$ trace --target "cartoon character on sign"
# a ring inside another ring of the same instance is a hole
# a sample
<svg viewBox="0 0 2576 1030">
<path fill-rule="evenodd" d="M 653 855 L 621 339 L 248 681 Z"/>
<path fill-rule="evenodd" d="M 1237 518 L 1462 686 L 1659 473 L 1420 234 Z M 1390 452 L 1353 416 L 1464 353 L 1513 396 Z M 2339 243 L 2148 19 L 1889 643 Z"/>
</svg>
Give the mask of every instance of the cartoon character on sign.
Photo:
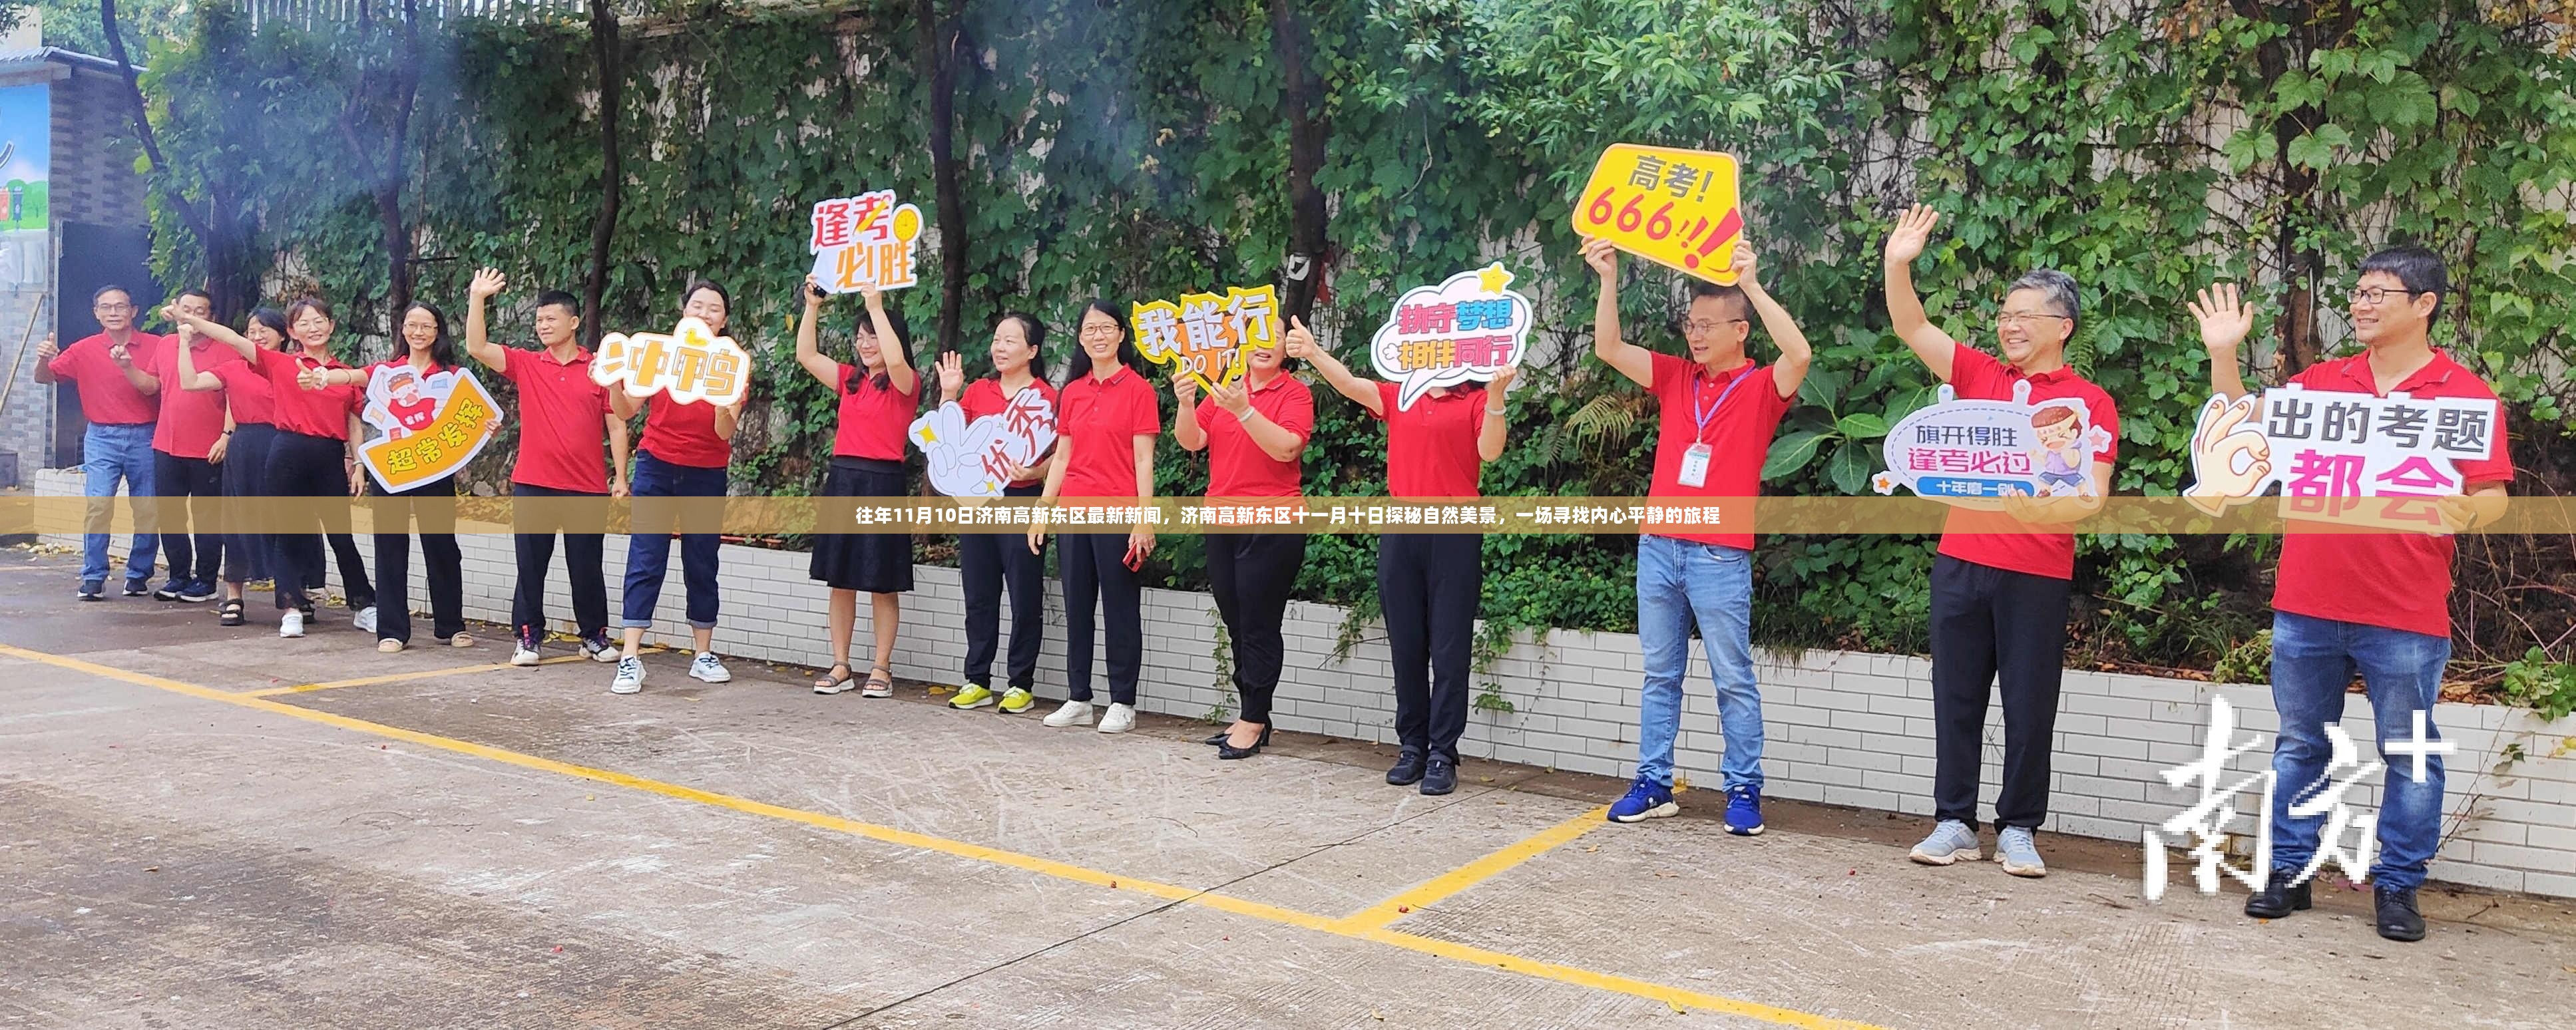
<svg viewBox="0 0 2576 1030">
<path fill-rule="evenodd" d="M 633 398 L 666 392 L 679 403 L 709 402 L 728 407 L 742 400 L 748 388 L 749 354 L 730 337 L 716 335 L 702 320 L 684 316 L 670 334 L 611 334 L 603 338 L 590 366 L 592 379 L 601 385 L 624 389 Z"/>
<path fill-rule="evenodd" d="M 816 203 L 812 211 L 808 250 L 816 256 L 811 274 L 828 293 L 846 293 L 868 288 L 890 290 L 917 285 L 917 252 L 923 226 L 922 214 L 915 204 L 899 203 L 894 190 L 881 190 Z"/>
<path fill-rule="evenodd" d="M 1053 445 L 1058 434 L 1053 407 L 1038 388 L 1022 389 L 1003 411 L 969 421 L 958 403 L 951 401 L 913 421 L 907 434 L 926 459 L 926 469 L 931 485 L 944 495 L 963 498 L 999 498 L 1012 480 L 1012 470 L 1034 465 Z"/>
<path fill-rule="evenodd" d="M 465 467 L 491 439 L 500 424 L 499 408 L 473 375 L 463 369 L 451 368 L 424 375 L 408 365 L 379 365 L 370 374 L 361 419 L 382 434 L 360 446 L 360 459 L 380 485 L 391 492 L 408 489 L 452 474 Z"/>
<path fill-rule="evenodd" d="M 1140 354 L 1155 362 L 1174 366 L 1172 374 L 1195 379 L 1203 390 L 1212 391 L 1241 377 L 1247 368 L 1247 348 L 1278 347 L 1281 337 L 1275 287 L 1266 286 L 1256 289 L 1230 288 L 1225 296 L 1211 293 L 1184 294 L 1177 302 L 1161 301 L 1134 304 L 1130 316 Z"/>
<path fill-rule="evenodd" d="M 427 428 L 435 420 L 437 407 L 452 387 L 454 369 L 431 374 L 426 381 L 415 369 L 404 367 L 380 368 L 369 384 L 369 402 L 361 417 L 392 438 L 399 439 Z M 383 380 L 381 390 L 377 380 Z"/>
<path fill-rule="evenodd" d="M 2013 400 L 1961 400 L 1947 383 L 1939 388 L 1937 402 L 1901 418 L 1886 436 L 1884 455 L 1888 468 L 1873 478 L 1874 490 L 1887 495 L 1901 485 L 1919 495 L 1964 507 L 1994 508 L 2005 497 L 2095 497 L 2103 494 L 2103 485 L 2094 481 L 2092 455 L 2111 445 L 2109 432 L 2091 423 L 2089 409 L 2080 399 L 2061 398 L 2030 404 L 2030 385 L 2016 381 Z"/>
<path fill-rule="evenodd" d="M 1578 198 L 1572 221 L 1577 235 L 1609 240 L 1618 249 L 1721 285 L 1734 285 L 1733 250 L 1745 224 L 1739 202 L 1738 162 L 1731 154 L 1620 144 L 1605 148 Z"/>
<path fill-rule="evenodd" d="M 1397 405 L 1406 411 L 1418 398 L 1435 388 L 1490 381 L 1498 370 L 1520 364 L 1533 322 L 1533 306 L 1525 296 L 1508 288 L 1514 277 L 1498 263 L 1483 269 L 1453 274 L 1436 287 L 1422 286 L 1406 291 L 1372 340 L 1371 357 L 1379 377 L 1402 384 Z"/>
<path fill-rule="evenodd" d="M 2293 384 L 2235 398 L 2215 397 L 2203 404 L 2190 445 L 2194 481 L 2182 495 L 2209 515 L 2258 498 L 2277 484 L 2284 518 L 2318 518 L 2435 533 L 2447 531 L 2440 510 L 2431 500 L 2461 494 L 2464 485 L 2454 462 L 2491 459 L 2501 412 L 2497 400 L 2473 398 L 2415 398 L 2401 391 L 2382 397 L 2335 391 L 2310 392 Z"/>
</svg>

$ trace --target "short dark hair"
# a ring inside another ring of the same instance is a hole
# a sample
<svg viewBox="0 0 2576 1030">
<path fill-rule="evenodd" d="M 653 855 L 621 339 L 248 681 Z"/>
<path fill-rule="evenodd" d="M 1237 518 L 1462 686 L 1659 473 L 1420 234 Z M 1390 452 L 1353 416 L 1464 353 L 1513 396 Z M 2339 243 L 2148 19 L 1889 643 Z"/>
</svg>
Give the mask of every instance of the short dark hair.
<svg viewBox="0 0 2576 1030">
<path fill-rule="evenodd" d="M 2070 274 L 2054 269 L 2033 269 L 2014 281 L 2006 290 L 2006 295 L 2026 289 L 2042 292 L 2047 302 L 2069 321 L 2069 339 L 2073 336 L 2076 328 L 2080 323 L 2080 294 L 2077 281 Z"/>
<path fill-rule="evenodd" d="M 536 296 L 536 307 L 541 309 L 550 306 L 562 307 L 569 314 L 577 318 L 582 314 L 581 301 L 574 295 L 566 291 L 558 290 L 544 290 Z"/>
<path fill-rule="evenodd" d="M 316 296 L 306 295 L 292 302 L 286 310 L 286 318 L 290 326 L 308 310 L 315 311 L 327 319 L 336 320 L 332 310 L 326 302 Z"/>
<path fill-rule="evenodd" d="M 173 299 L 180 299 L 190 297 L 195 297 L 205 300 L 211 307 L 213 299 L 210 293 L 202 289 L 190 288 L 180 292 Z"/>
<path fill-rule="evenodd" d="M 1749 298 L 1739 286 L 1719 284 L 1703 280 L 1694 280 L 1690 292 L 1691 299 L 1712 298 L 1731 304 L 1737 317 L 1749 319 L 1753 316 Z"/>
<path fill-rule="evenodd" d="M 997 321 L 1018 321 L 1033 353 L 1028 367 L 1031 375 L 1040 379 L 1045 378 L 1044 344 L 1048 331 L 1047 326 L 1034 315 L 1021 311 L 1005 311 Z"/>
<path fill-rule="evenodd" d="M 683 305 L 698 292 L 702 290 L 715 292 L 723 303 L 728 320 L 728 325 L 731 311 L 731 301 L 729 291 L 719 284 L 709 279 L 701 278 L 692 281 L 682 293 Z"/>
<path fill-rule="evenodd" d="M 132 291 L 121 285 L 109 284 L 100 287 L 93 292 L 92 302 L 94 306 L 107 292 L 118 292 L 126 295 L 130 304 L 133 297 Z"/>
<path fill-rule="evenodd" d="M 263 306 L 253 311 L 250 316 L 251 322 L 267 326 L 280 337 L 281 341 L 292 339 L 286 315 L 276 308 Z"/>
<path fill-rule="evenodd" d="M 2427 248 L 2409 245 L 2384 249 L 2369 256 L 2361 264 L 2359 274 L 2381 272 L 2397 277 L 2410 296 L 2431 293 L 2437 297 L 2432 319 L 2438 319 L 2450 288 L 2446 262 L 2439 254 Z"/>
</svg>

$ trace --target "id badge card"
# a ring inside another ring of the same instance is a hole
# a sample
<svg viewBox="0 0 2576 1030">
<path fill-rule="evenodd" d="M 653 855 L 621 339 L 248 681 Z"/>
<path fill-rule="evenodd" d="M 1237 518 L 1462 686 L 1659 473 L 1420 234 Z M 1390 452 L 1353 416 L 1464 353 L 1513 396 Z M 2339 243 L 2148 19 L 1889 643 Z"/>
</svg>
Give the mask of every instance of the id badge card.
<svg viewBox="0 0 2576 1030">
<path fill-rule="evenodd" d="M 1685 450 L 1678 472 L 1678 481 L 1681 486 L 1695 488 L 1704 487 L 1710 463 L 1713 456 L 1713 448 L 1704 442 L 1694 444 Z"/>
</svg>

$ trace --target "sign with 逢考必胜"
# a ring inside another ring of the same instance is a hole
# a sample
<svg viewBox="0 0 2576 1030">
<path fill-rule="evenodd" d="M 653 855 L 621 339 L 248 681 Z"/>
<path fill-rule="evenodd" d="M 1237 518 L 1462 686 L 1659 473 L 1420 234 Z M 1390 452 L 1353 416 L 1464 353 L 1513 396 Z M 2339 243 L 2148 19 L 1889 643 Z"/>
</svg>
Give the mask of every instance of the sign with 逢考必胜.
<svg viewBox="0 0 2576 1030">
<path fill-rule="evenodd" d="M 610 334 L 602 339 L 590 367 L 592 379 L 600 385 L 621 388 L 636 398 L 664 392 L 680 403 L 710 402 L 725 407 L 739 402 L 747 392 L 750 355 L 731 338 L 717 335 L 701 320 L 684 316 L 671 333 Z"/>
<path fill-rule="evenodd" d="M 917 250 L 923 227 L 922 213 L 914 204 L 898 203 L 894 190 L 880 190 L 815 203 L 810 220 L 809 251 L 814 255 L 813 276 L 826 292 L 838 294 L 866 289 L 891 290 L 917 285 Z"/>
<path fill-rule="evenodd" d="M 1739 200 L 1738 163 L 1731 154 L 1619 144 L 1604 149 L 1576 202 L 1572 223 L 1578 235 L 1605 239 L 1618 249 L 1720 285 L 1734 285 L 1734 247 L 1741 238 L 1744 222 Z"/>
<path fill-rule="evenodd" d="M 2491 460 L 2500 428 L 2500 405 L 2492 398 L 2414 398 L 2400 391 L 2384 397 L 2349 392 L 2309 391 L 2295 383 L 2238 398 L 2214 397 L 2203 405 L 2191 442 L 2194 481 L 2183 496 L 2211 515 L 2260 496 L 2278 484 L 2282 517 L 2440 533 L 2448 530 L 2437 500 L 2463 493 L 2464 481 L 2454 462 Z"/>
<path fill-rule="evenodd" d="M 1029 386 L 1010 399 L 1004 411 L 969 420 L 958 403 L 950 401 L 913 421 L 907 434 L 926 459 L 926 471 L 932 487 L 944 495 L 963 498 L 989 498 L 1003 496 L 1004 489 L 1051 449 L 1058 433 L 1054 409 L 1041 390 Z"/>
<path fill-rule="evenodd" d="M 1889 429 L 1883 448 L 1887 469 L 1871 480 L 1877 493 L 1890 494 L 1900 485 L 1920 496 L 1964 507 L 1996 508 L 2004 497 L 2100 497 L 2105 485 L 2094 481 L 2095 455 L 2112 444 L 2109 432 L 2091 422 L 2089 409 L 2081 399 L 2061 398 L 2030 402 L 2028 381 L 2016 381 L 2012 400 L 1961 400 L 1946 383 L 1938 389 L 1937 402 L 1906 415 Z"/>
<path fill-rule="evenodd" d="M 466 467 L 495 434 L 500 418 L 498 406 L 473 375 L 462 369 L 443 369 L 425 376 L 405 365 L 378 366 L 370 376 L 362 419 L 382 434 L 360 446 L 361 461 L 384 490 L 403 491 L 452 475 Z"/>
<path fill-rule="evenodd" d="M 1173 375 L 1194 378 L 1204 390 L 1213 390 L 1239 378 L 1247 368 L 1247 349 L 1279 346 L 1282 337 L 1275 287 L 1267 286 L 1256 289 L 1230 288 L 1226 294 L 1200 293 L 1184 294 L 1177 300 L 1133 304 L 1131 321 L 1139 352 L 1156 363 L 1173 365 Z"/>
<path fill-rule="evenodd" d="M 1397 405 L 1404 410 L 1430 389 L 1491 380 L 1499 369 L 1520 363 L 1533 322 L 1531 301 L 1508 287 L 1514 276 L 1498 264 L 1450 276 L 1438 286 L 1419 286 L 1405 292 L 1372 340 L 1371 357 L 1379 377 L 1402 384 Z"/>
</svg>

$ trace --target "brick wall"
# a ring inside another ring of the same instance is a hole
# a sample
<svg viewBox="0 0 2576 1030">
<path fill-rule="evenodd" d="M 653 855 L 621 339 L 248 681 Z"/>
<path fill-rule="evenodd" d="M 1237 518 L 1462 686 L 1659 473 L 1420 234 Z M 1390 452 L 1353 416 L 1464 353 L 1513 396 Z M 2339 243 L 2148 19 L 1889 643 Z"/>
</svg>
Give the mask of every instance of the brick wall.
<svg viewBox="0 0 2576 1030">
<path fill-rule="evenodd" d="M 131 110 L 121 82 L 108 73 L 84 69 L 52 82 L 51 217 L 54 223 L 75 222 L 109 225 L 141 225 L 146 223 L 142 182 L 134 167 L 140 146 L 131 139 Z"/>
<path fill-rule="evenodd" d="M 1757 664 L 1766 721 L 1766 792 L 1773 796 L 1929 816 L 1933 767 L 1929 663 L 1919 657 L 1820 651 L 1762 655 Z M 2276 725 L 2267 688 L 2069 670 L 2057 724 L 2049 831 L 2131 841 L 2192 801 L 2158 773 L 2198 758 L 2212 698 L 2224 696 L 2238 711 L 2239 735 L 2272 733 Z M 2447 763 L 2452 833 L 2431 873 L 2447 882 L 2576 898 L 2576 718 L 2542 726 L 2527 713 L 2495 706 L 2442 704 L 2434 719 L 2461 749 Z M 1474 711 L 1461 749 L 1467 756 L 1619 777 L 1633 773 L 1641 660 L 1634 635 L 1556 630 L 1542 642 L 1524 642 L 1498 661 L 1490 677 L 1514 712 Z M 1340 608 L 1298 602 L 1286 615 L 1287 661 L 1273 719 L 1283 729 L 1374 741 L 1393 740 L 1389 658 L 1382 633 L 1373 626 L 1344 661 L 1329 656 L 1344 616 Z M 729 546 L 723 552 L 724 611 L 714 644 L 726 656 L 813 666 L 823 664 L 824 589 L 806 578 L 806 554 Z M 1234 709 L 1230 688 L 1217 682 L 1214 603 L 1206 594 L 1148 589 L 1140 708 L 1195 717 Z M 955 685 L 964 654 L 962 594 L 955 569 L 918 566 L 894 669 L 902 677 Z M 463 535 L 468 616 L 506 622 L 515 573 L 509 536 Z M 1714 785 L 1722 744 L 1704 660 L 1694 656 L 1676 757 L 1680 775 Z M 1061 696 L 1064 625 L 1059 585 L 1050 580 L 1038 684 L 1041 696 Z M 686 646 L 677 571 L 668 580 L 651 639 Z M 2357 694 L 2348 699 L 2344 725 L 2357 742 L 2373 739 L 2370 705 Z M 1993 799 L 2002 741 L 1999 710 L 1988 720 L 1985 801 Z M 606 555 L 614 607 L 625 562 L 625 538 L 611 537 Z M 559 571 L 548 584 L 548 610 L 560 627 L 571 611 Z M 2234 759 L 2231 780 L 2269 768 L 2268 746 Z M 2511 743 L 2532 755 L 2504 778 L 2489 771 Z M 48 472 L 44 492 L 78 494 L 76 473 Z M 2375 779 L 2347 796 L 2366 810 L 2378 802 Z M 854 654 L 865 664 L 870 630 L 863 604 Z M 413 598 L 425 604 L 425 583 L 415 562 Z"/>
</svg>

